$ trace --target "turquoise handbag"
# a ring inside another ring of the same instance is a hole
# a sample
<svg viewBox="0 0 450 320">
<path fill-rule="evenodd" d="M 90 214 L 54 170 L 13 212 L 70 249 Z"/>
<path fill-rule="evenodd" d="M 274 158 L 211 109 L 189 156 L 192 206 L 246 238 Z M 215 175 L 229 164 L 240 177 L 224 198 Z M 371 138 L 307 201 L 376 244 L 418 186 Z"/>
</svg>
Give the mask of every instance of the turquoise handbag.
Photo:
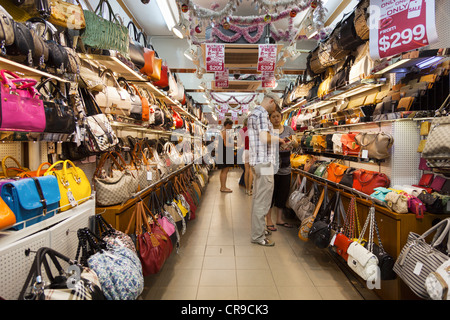
<svg viewBox="0 0 450 320">
<path fill-rule="evenodd" d="M 19 230 L 47 219 L 55 215 L 57 211 L 61 197 L 56 176 L 43 176 L 34 178 L 26 178 L 4 184 L 1 190 L 1 196 L 4 201 L 14 213 L 16 217 L 16 223 L 13 227 L 13 229 Z"/>
<path fill-rule="evenodd" d="M 384 201 L 386 196 L 389 192 L 391 192 L 393 191 L 389 189 L 384 187 L 376 187 L 378 188 L 374 188 L 374 191 L 370 196 L 377 199 L 381 201 Z"/>
</svg>

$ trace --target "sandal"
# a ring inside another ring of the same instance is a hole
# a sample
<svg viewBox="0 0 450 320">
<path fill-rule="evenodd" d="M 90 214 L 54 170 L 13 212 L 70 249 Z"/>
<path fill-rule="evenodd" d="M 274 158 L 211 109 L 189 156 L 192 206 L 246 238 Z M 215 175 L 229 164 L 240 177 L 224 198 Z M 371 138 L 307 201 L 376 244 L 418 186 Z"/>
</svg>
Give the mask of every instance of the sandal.
<svg viewBox="0 0 450 320">
<path fill-rule="evenodd" d="M 274 246 L 275 244 L 274 242 L 266 238 L 260 241 L 252 241 L 252 243 L 254 243 L 264 246 Z"/>
<path fill-rule="evenodd" d="M 266 226 L 268 230 L 273 231 L 277 231 L 277 228 L 273 225 L 268 225 Z"/>
<path fill-rule="evenodd" d="M 231 193 L 234 192 L 230 189 L 223 189 L 225 190 L 220 189 L 221 192 L 227 193 Z"/>
<path fill-rule="evenodd" d="M 279 224 L 277 223 L 276 225 L 282 226 L 286 228 L 292 228 L 294 227 L 290 224 L 286 222 L 285 223 Z"/>
</svg>

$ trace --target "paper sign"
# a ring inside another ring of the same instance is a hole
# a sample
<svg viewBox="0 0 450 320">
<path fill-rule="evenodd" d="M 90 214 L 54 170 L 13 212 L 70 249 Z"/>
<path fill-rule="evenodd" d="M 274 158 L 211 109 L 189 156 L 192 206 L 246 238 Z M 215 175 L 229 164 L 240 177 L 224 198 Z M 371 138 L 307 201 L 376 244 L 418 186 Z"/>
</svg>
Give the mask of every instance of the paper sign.
<svg viewBox="0 0 450 320">
<path fill-rule="evenodd" d="M 232 111 L 231 113 L 232 117 L 232 120 L 237 120 L 238 116 L 236 111 Z"/>
<path fill-rule="evenodd" d="M 404 52 L 430 45 L 438 40 L 435 23 L 435 0 L 403 0 L 397 1 L 371 0 L 368 10 L 370 14 L 369 20 L 370 36 L 370 55 L 374 60 L 392 56 Z"/>
<path fill-rule="evenodd" d="M 274 74 L 274 72 L 263 72 L 262 75 L 262 87 L 265 88 L 274 88 L 276 84 L 276 80 Z"/>
<path fill-rule="evenodd" d="M 228 68 L 225 68 L 225 71 L 219 71 L 215 72 L 215 86 L 218 87 L 223 88 L 227 88 L 229 84 L 229 73 Z"/>
<path fill-rule="evenodd" d="M 257 69 L 258 72 L 274 72 L 275 70 L 276 61 L 277 53 L 277 45 L 273 44 L 260 44 L 259 47 L 259 51 Z"/>
<path fill-rule="evenodd" d="M 225 49 L 224 44 L 205 44 L 205 51 L 206 71 L 209 72 L 224 71 Z"/>
</svg>

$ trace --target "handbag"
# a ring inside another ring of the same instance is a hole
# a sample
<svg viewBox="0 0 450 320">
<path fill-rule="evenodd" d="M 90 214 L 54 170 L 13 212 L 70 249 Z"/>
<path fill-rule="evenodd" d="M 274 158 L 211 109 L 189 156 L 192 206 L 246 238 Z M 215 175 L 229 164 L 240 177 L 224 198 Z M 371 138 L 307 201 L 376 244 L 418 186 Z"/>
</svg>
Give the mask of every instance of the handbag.
<svg viewBox="0 0 450 320">
<path fill-rule="evenodd" d="M 376 187 L 378 188 L 374 188 L 374 191 L 370 196 L 384 202 L 387 194 L 391 192 L 392 192 L 392 190 L 384 187 Z"/>
<path fill-rule="evenodd" d="M 393 211 L 397 213 L 407 213 L 409 212 L 408 207 L 408 197 L 403 194 L 392 191 L 388 193 L 387 193 L 384 200 L 389 208 Z"/>
<path fill-rule="evenodd" d="M 130 94 L 127 90 L 121 87 L 117 80 L 114 76 L 113 72 L 109 69 L 105 69 L 100 75 L 104 83 L 106 83 L 106 75 L 109 75 L 115 85 L 111 86 L 107 85 L 103 91 L 95 94 L 95 100 L 98 105 L 103 112 L 107 114 L 118 114 L 122 115 L 129 116 L 131 111 L 132 106 Z"/>
<path fill-rule="evenodd" d="M 18 174 L 26 173 L 30 171 L 28 168 L 22 167 L 18 161 L 18 160 L 13 157 L 8 155 L 3 158 L 1 162 L 2 170 L 2 172 L 0 172 L 0 175 L 6 177 L 14 177 L 20 175 Z M 18 167 L 7 167 L 6 162 L 9 158 L 10 159 L 14 161 L 17 166 Z"/>
<path fill-rule="evenodd" d="M 367 150 L 367 157 L 373 159 L 377 159 L 379 160 L 388 158 L 390 155 L 389 150 L 392 146 L 394 142 L 394 139 L 392 135 L 387 133 L 381 132 L 377 133 L 373 133 L 359 132 L 355 137 L 355 141 L 361 148 L 362 155 L 364 151 Z"/>
<path fill-rule="evenodd" d="M 360 45 L 365 42 L 357 35 L 354 22 L 355 18 L 355 12 L 354 10 L 346 14 L 345 14 L 341 21 L 341 23 L 339 31 L 338 38 L 340 45 L 345 50 L 353 51 Z"/>
<path fill-rule="evenodd" d="M 169 88 L 169 81 L 168 74 L 169 76 L 168 67 L 167 65 L 164 61 L 161 66 L 161 72 L 160 79 L 156 81 L 153 82 L 153 85 L 158 86 L 156 87 L 161 88 L 166 89 L 168 86 Z"/>
<path fill-rule="evenodd" d="M 437 214 L 443 214 L 443 206 L 442 201 L 440 198 L 433 194 L 431 194 L 425 191 L 423 191 L 416 197 L 424 203 L 427 212 Z"/>
<path fill-rule="evenodd" d="M 291 188 L 292 192 L 290 194 L 286 203 L 287 207 L 292 209 L 296 207 L 299 201 L 305 196 L 306 196 L 306 181 L 307 183 L 306 177 L 303 177 L 303 178 L 300 184 L 299 183 L 300 179 L 300 175 L 298 175 L 297 180 L 296 178 Z"/>
<path fill-rule="evenodd" d="M 62 92 L 60 89 L 60 82 L 54 83 L 50 77 L 39 84 L 36 89 L 41 95 L 43 101 L 45 113 L 45 122 L 46 124 L 44 132 L 57 133 L 65 133 L 70 134 L 74 132 L 76 127 L 74 110 L 68 104 L 68 99 Z M 50 91 L 46 88 L 47 83 L 50 87 Z M 42 91 L 46 91 L 44 96 Z"/>
<path fill-rule="evenodd" d="M 48 4 L 50 11 L 50 15 L 47 20 L 51 23 L 65 28 L 77 30 L 84 29 L 86 26 L 86 22 L 84 17 L 84 13 L 81 5 L 78 0 L 77 1 L 78 5 L 69 3 L 65 1 L 61 0 L 48 0 Z"/>
<path fill-rule="evenodd" d="M 317 184 L 313 184 L 309 192 L 299 199 L 298 202 L 292 204 L 294 205 L 291 207 L 300 221 L 312 215 L 315 207 L 314 196 L 317 197 L 317 195 L 319 191 L 318 190 Z"/>
<path fill-rule="evenodd" d="M 17 300 L 105 300 L 101 285 L 96 273 L 92 270 L 67 257 L 59 252 L 47 247 L 40 247 L 36 253 L 29 272 Z M 62 263 L 68 267 L 64 269 Z M 54 277 L 54 271 L 58 274 Z M 70 274 L 71 270 L 75 274 Z M 45 274 L 42 270 L 45 269 Z"/>
<path fill-rule="evenodd" d="M 355 9 L 355 13 L 354 22 L 355 30 L 358 37 L 363 40 L 369 40 L 370 29 L 367 23 L 368 17 L 369 19 L 369 14 L 367 10 L 370 4 L 370 0 L 364 0 L 359 2 Z"/>
<path fill-rule="evenodd" d="M 9 17 L 6 13 L 0 10 L 0 42 L 2 42 L 2 47 L 5 46 L 9 46 L 13 44 L 14 42 L 14 20 L 10 18 Z"/>
<path fill-rule="evenodd" d="M 357 213 L 357 209 L 356 198 L 352 197 L 349 203 L 349 207 L 348 207 L 346 216 L 342 232 L 338 232 L 335 237 L 330 243 L 334 246 L 336 252 L 346 261 L 348 260 L 348 255 L 347 251 L 349 246 L 354 240 L 359 235 L 356 235 L 356 229 L 357 225 L 356 224 L 358 220 Z"/>
<path fill-rule="evenodd" d="M 97 274 L 100 284 L 106 300 L 135 300 L 142 293 L 144 286 L 144 280 L 140 261 L 136 253 L 125 246 L 113 246 L 109 248 L 106 242 L 100 238 L 87 228 L 82 228 L 77 230 L 77 234 L 79 241 L 75 260 L 80 262 L 83 266 L 87 266 Z"/>
<path fill-rule="evenodd" d="M 138 90 L 131 86 L 130 85 L 124 78 L 119 78 L 118 80 L 119 84 L 124 84 L 123 88 L 128 92 L 130 99 L 130 103 L 129 116 L 134 119 L 138 120 L 142 120 L 142 115 L 143 111 L 142 100 L 139 94 L 138 95 Z"/>
<path fill-rule="evenodd" d="M 450 117 L 446 116 L 442 117 L 435 117 L 432 121 L 431 128 L 426 141 L 427 141 L 423 149 L 422 155 L 428 162 L 429 167 L 434 168 L 448 168 L 450 165 L 450 161 L 448 160 L 450 157 L 450 139 L 447 139 L 448 135 L 448 130 L 450 122 Z"/>
<path fill-rule="evenodd" d="M 130 20 L 127 26 L 127 30 L 132 31 L 132 36 L 130 36 L 129 43 L 129 56 L 132 63 L 139 69 L 143 68 L 145 64 L 144 51 L 144 47 L 139 41 L 140 37 L 140 33 L 138 31 L 136 25 L 132 22 L 134 21 Z M 145 36 L 143 36 L 145 45 L 146 47 L 146 41 Z M 129 29 L 131 25 L 132 29 Z"/>
<path fill-rule="evenodd" d="M 129 56 L 129 43 L 128 28 L 121 23 L 114 13 L 111 6 L 107 0 L 100 0 L 94 12 L 87 10 L 83 10 L 85 19 L 86 27 L 81 35 L 81 39 L 85 45 L 96 49 L 111 50 L 116 50 L 126 58 Z M 103 18 L 103 7 L 104 3 L 107 7 L 109 12 L 109 19 Z"/>
<path fill-rule="evenodd" d="M 23 23 L 12 20 L 13 24 L 14 37 L 14 41 L 11 45 L 6 47 L 6 53 L 7 57 L 14 61 L 27 65 L 31 62 L 33 57 L 34 47 L 34 41 L 32 33 L 30 29 Z"/>
<path fill-rule="evenodd" d="M 433 226 L 421 235 L 414 232 L 409 233 L 406 243 L 402 249 L 394 265 L 394 271 L 413 292 L 422 299 L 430 299 L 426 285 L 426 280 L 429 275 L 434 272 L 444 263 L 449 259 L 448 255 L 437 248 L 442 244 L 444 239 L 449 236 L 450 230 L 450 218 L 446 218 Z M 426 238 L 434 233 L 434 235 L 430 243 L 426 242 Z M 448 251 L 448 246 L 446 250 Z"/>
<path fill-rule="evenodd" d="M 139 97 L 141 101 L 142 110 L 142 114 L 141 119 L 139 119 L 137 120 L 148 121 L 150 116 L 150 114 L 149 116 L 150 110 L 150 104 L 148 100 L 140 91 L 134 84 L 130 84 L 130 86 L 134 89 L 136 93 Z"/>
<path fill-rule="evenodd" d="M 327 68 L 327 74 L 325 78 L 320 84 L 318 89 L 317 96 L 318 98 L 322 98 L 330 92 L 331 88 L 331 82 L 334 75 L 334 71 L 333 68 Z"/>
<path fill-rule="evenodd" d="M 354 168 L 351 168 L 350 166 L 345 172 L 339 183 L 339 184 L 353 188 L 354 175 L 353 175 L 356 170 L 358 169 Z"/>
<path fill-rule="evenodd" d="M 312 227 L 322 205 L 324 201 L 324 197 L 326 196 L 327 192 L 327 187 L 326 184 L 324 188 L 322 191 L 317 203 L 316 204 L 313 214 L 311 216 L 307 217 L 301 221 L 301 224 L 298 232 L 298 236 L 301 240 L 306 241 L 310 240 L 309 239 L 309 233 Z"/>
<path fill-rule="evenodd" d="M 345 172 L 349 167 L 335 162 L 332 162 L 328 165 L 327 170 L 327 180 L 329 180 L 336 183 L 339 183 L 343 176 Z"/>
<path fill-rule="evenodd" d="M 60 205 L 61 198 L 56 177 L 32 177 L 9 182 L 5 183 L 1 189 L 1 196 L 3 200 L 14 213 L 16 220 L 15 230 L 19 230 L 45 220 L 55 215 Z"/>
<path fill-rule="evenodd" d="M 344 86 L 348 84 L 349 79 L 349 75 L 351 67 L 352 64 L 356 57 L 349 55 L 346 60 L 342 67 L 336 73 L 332 78 L 330 82 L 330 90 L 336 90 L 336 89 Z"/>
<path fill-rule="evenodd" d="M 6 229 L 12 226 L 16 223 L 16 218 L 13 211 L 12 211 L 2 198 L 0 196 L 0 230 Z"/>
<path fill-rule="evenodd" d="M 46 124 L 44 106 L 35 87 L 37 80 L 31 79 L 21 78 L 12 72 L 7 70 L 0 70 L 1 82 L 1 105 L 0 130 L 7 131 L 38 132 L 43 132 Z M 14 77 L 11 80 L 7 75 Z"/>
<path fill-rule="evenodd" d="M 149 208 L 153 214 L 153 215 L 157 217 L 158 222 L 163 230 L 166 232 L 169 237 L 171 242 L 173 246 L 179 245 L 179 238 L 175 232 L 176 228 L 174 221 L 172 225 L 173 220 L 169 214 L 165 212 L 163 204 L 163 200 L 160 201 L 155 191 L 150 194 Z M 161 199 L 165 198 L 164 197 L 164 189 L 160 189 L 160 193 Z"/>
<path fill-rule="evenodd" d="M 129 235 L 112 227 L 113 226 L 106 221 L 101 214 L 95 214 L 95 225 L 96 229 L 95 233 L 98 234 L 101 239 L 105 242 L 108 249 L 113 249 L 116 247 L 125 247 L 129 249 L 137 254 L 135 245 L 133 241 Z"/>
<path fill-rule="evenodd" d="M 323 175 L 327 172 L 327 168 L 330 162 L 323 162 L 318 166 L 314 172 L 314 175 L 319 177 L 323 177 Z"/>
<path fill-rule="evenodd" d="M 91 184 L 83 170 L 77 167 L 69 160 L 59 161 L 50 166 L 44 174 L 44 176 L 54 176 L 57 178 L 60 197 L 61 198 L 60 203 L 61 211 L 65 211 L 88 200 L 91 195 Z M 59 170 L 52 170 L 61 163 L 63 168 Z"/>
<path fill-rule="evenodd" d="M 376 255 L 372 253 L 373 247 L 373 239 L 375 215 L 375 208 L 372 206 L 369 211 L 369 214 L 357 241 L 353 241 L 349 246 L 347 250 L 348 255 L 347 264 L 351 269 L 363 279 L 367 281 L 375 282 L 377 278 L 378 274 L 378 265 L 379 261 Z M 365 234 L 365 231 L 369 225 L 369 237 L 367 247 L 366 249 L 361 243 Z"/>
<path fill-rule="evenodd" d="M 420 128 L 420 135 L 423 136 L 427 136 L 429 134 L 431 127 L 431 122 L 429 121 L 425 121 L 421 123 Z"/>
<path fill-rule="evenodd" d="M 353 83 L 360 80 L 367 78 L 371 73 L 375 65 L 375 63 L 370 56 L 369 47 L 369 43 L 368 40 L 365 44 L 361 45 L 358 49 L 358 53 L 350 70 L 349 77 L 349 83 Z"/>
<path fill-rule="evenodd" d="M 361 150 L 360 146 L 356 141 L 356 135 L 360 133 L 358 132 L 348 132 L 350 133 L 342 134 L 341 139 L 343 154 L 346 155 L 355 156 L 359 156 Z"/>
<path fill-rule="evenodd" d="M 126 232 L 128 234 L 133 220 L 136 219 L 136 225 L 134 233 L 136 234 L 138 256 L 142 266 L 142 273 L 144 277 L 150 274 L 155 274 L 159 272 L 172 251 L 173 247 L 170 238 L 161 226 L 156 218 L 143 201 L 136 203 L 133 213 L 134 218 L 132 218 Z M 153 220 L 150 224 L 146 212 L 148 213 Z"/>
<path fill-rule="evenodd" d="M 380 187 L 384 187 L 388 188 L 390 184 L 390 180 L 385 174 L 373 171 L 366 170 L 362 169 L 359 169 L 353 172 L 353 188 L 366 194 L 369 195 L 373 193 L 375 188 Z"/>
<path fill-rule="evenodd" d="M 433 180 L 433 181 L 430 186 L 431 189 L 437 192 L 440 192 L 447 179 L 441 176 L 437 175 L 436 175 Z"/>
<path fill-rule="evenodd" d="M 431 299 L 436 300 L 450 300 L 450 296 L 448 292 L 448 289 L 450 285 L 450 258 L 446 261 L 434 271 L 429 274 L 425 280 L 425 284 L 427 292 Z"/>
</svg>

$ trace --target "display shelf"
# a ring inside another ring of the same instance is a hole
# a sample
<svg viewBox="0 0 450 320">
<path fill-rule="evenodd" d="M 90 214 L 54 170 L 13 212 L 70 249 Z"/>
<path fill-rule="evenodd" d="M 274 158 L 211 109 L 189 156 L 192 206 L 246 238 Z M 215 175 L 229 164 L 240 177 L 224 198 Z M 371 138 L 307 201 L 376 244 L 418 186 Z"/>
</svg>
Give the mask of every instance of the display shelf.
<svg viewBox="0 0 450 320">
<path fill-rule="evenodd" d="M 385 161 L 384 159 L 364 158 L 356 156 L 352 156 L 348 155 L 338 154 L 330 152 L 321 152 L 308 150 L 303 149 L 304 153 L 318 156 L 322 156 L 330 158 L 346 160 L 347 161 L 357 162 L 362 163 L 369 163 L 378 164 Z"/>
<path fill-rule="evenodd" d="M 95 212 L 95 196 L 93 193 L 86 201 L 79 205 L 66 211 L 60 212 L 49 218 L 40 222 L 27 227 L 17 231 L 11 230 L 6 230 L 0 231 L 0 247 L 3 247 L 21 239 L 29 236 L 44 229 L 48 228 L 64 220 L 80 213 L 81 212 L 90 211 Z"/>
<path fill-rule="evenodd" d="M 162 130 L 149 128 L 135 124 L 117 121 L 111 121 L 111 126 L 118 128 L 126 129 L 135 131 L 139 131 L 144 133 L 162 135 L 175 136 L 179 137 L 194 138 L 199 138 L 186 133 L 178 132 L 176 131 L 177 129 L 169 131 Z"/>
<path fill-rule="evenodd" d="M 47 72 L 42 71 L 26 65 L 10 60 L 4 57 L 0 57 L 0 69 L 5 69 L 10 71 L 18 75 L 23 75 L 23 76 L 39 80 L 43 77 L 51 78 L 57 80 L 61 82 L 67 82 L 69 81 L 63 78 Z"/>
</svg>

